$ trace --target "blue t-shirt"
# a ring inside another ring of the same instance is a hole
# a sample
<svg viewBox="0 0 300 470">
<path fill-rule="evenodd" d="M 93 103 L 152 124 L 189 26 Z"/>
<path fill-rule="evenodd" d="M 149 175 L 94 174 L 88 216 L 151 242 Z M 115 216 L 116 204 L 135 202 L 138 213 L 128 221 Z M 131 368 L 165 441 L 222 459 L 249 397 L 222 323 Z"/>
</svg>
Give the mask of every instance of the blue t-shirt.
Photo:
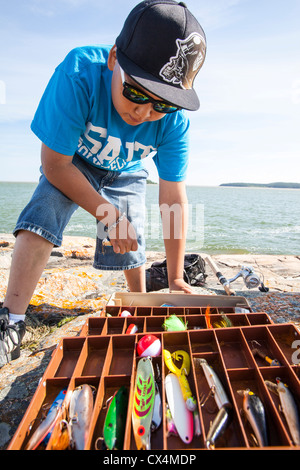
<svg viewBox="0 0 300 470">
<path fill-rule="evenodd" d="M 107 66 L 107 60 L 111 46 L 87 46 L 73 49 L 56 69 L 48 84 L 40 102 L 31 125 L 32 130 L 42 142 L 54 151 L 67 155 L 78 154 L 92 165 L 106 170 L 132 172 L 143 168 L 143 159 L 150 155 L 153 157 L 160 178 L 170 181 L 180 181 L 185 180 L 188 162 L 188 137 L 189 121 L 184 111 L 178 111 L 153 122 L 146 122 L 136 126 L 131 126 L 124 121 L 117 112 L 112 102 L 111 93 L 111 83 L 112 73 Z"/>
</svg>

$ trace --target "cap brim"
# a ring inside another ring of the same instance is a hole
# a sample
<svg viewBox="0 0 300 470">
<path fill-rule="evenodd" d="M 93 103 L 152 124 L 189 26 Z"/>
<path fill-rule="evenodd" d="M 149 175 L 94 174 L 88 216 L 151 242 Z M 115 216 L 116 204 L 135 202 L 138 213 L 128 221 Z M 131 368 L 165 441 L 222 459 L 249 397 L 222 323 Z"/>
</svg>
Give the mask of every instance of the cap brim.
<svg viewBox="0 0 300 470">
<path fill-rule="evenodd" d="M 181 108 L 191 111 L 195 111 L 199 109 L 200 103 L 196 92 L 192 89 L 185 90 L 179 87 L 166 83 L 152 75 L 146 72 L 128 59 L 128 58 L 121 50 L 117 48 L 117 58 L 120 65 L 125 72 L 135 81 L 149 92 L 166 101 Z"/>
</svg>

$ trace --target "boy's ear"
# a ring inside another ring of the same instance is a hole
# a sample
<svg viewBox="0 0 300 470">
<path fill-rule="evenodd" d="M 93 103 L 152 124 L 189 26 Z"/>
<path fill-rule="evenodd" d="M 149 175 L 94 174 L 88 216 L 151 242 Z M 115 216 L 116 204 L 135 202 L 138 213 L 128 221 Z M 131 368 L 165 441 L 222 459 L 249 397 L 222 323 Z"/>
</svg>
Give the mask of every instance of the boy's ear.
<svg viewBox="0 0 300 470">
<path fill-rule="evenodd" d="M 109 70 L 113 71 L 114 68 L 116 64 L 117 60 L 116 52 L 117 48 L 115 44 L 111 49 L 109 53 L 108 60 L 108 62 L 107 62 Z"/>
</svg>

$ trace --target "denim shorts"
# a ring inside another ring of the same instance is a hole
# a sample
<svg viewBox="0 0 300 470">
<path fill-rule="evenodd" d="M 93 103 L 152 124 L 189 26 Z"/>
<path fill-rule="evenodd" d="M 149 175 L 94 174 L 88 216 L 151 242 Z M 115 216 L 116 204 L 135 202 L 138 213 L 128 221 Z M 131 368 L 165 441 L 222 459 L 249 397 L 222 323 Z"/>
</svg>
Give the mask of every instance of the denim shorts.
<svg viewBox="0 0 300 470">
<path fill-rule="evenodd" d="M 112 270 L 124 270 L 138 267 L 146 263 L 144 230 L 145 214 L 145 203 L 146 183 L 148 172 L 144 168 L 136 172 L 120 172 L 103 170 L 92 166 L 75 154 L 73 158 L 73 163 L 85 176 L 96 191 L 110 203 L 124 213 L 135 229 L 138 243 L 138 250 L 123 254 L 115 253 L 111 246 L 102 247 L 102 239 L 106 237 L 103 224 L 95 220 L 95 232 L 97 236 L 96 246 L 93 266 L 97 269 Z M 46 178 L 41 168 L 41 176 L 37 187 L 31 199 L 20 215 L 14 230 L 14 236 L 20 230 L 26 230 L 36 233 L 49 241 L 55 246 L 61 246 L 62 242 L 63 232 L 72 215 L 77 210 L 78 206 L 50 183 Z"/>
</svg>

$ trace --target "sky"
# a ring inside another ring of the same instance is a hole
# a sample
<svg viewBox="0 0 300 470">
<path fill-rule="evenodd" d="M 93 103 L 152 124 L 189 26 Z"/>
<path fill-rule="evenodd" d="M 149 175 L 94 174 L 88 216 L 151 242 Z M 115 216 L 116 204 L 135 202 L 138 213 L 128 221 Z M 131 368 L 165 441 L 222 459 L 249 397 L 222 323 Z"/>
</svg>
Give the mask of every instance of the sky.
<svg viewBox="0 0 300 470">
<path fill-rule="evenodd" d="M 269 183 L 274 182 L 300 182 L 300 0 L 186 0 L 186 4 L 204 29 L 207 39 L 207 55 L 205 63 L 194 82 L 201 104 L 199 111 L 187 113 L 191 121 L 189 170 L 187 180 L 188 185 L 214 186 L 229 182 Z M 0 181 L 20 181 L 37 182 L 39 175 L 41 143 L 30 129 L 30 124 L 42 94 L 55 68 L 72 48 L 90 44 L 113 44 L 129 12 L 139 2 L 130 0 L 21 0 L 0 1 L 1 10 L 0 19 Z M 151 179 L 157 181 L 157 171 L 150 161 L 148 167 Z"/>
</svg>

